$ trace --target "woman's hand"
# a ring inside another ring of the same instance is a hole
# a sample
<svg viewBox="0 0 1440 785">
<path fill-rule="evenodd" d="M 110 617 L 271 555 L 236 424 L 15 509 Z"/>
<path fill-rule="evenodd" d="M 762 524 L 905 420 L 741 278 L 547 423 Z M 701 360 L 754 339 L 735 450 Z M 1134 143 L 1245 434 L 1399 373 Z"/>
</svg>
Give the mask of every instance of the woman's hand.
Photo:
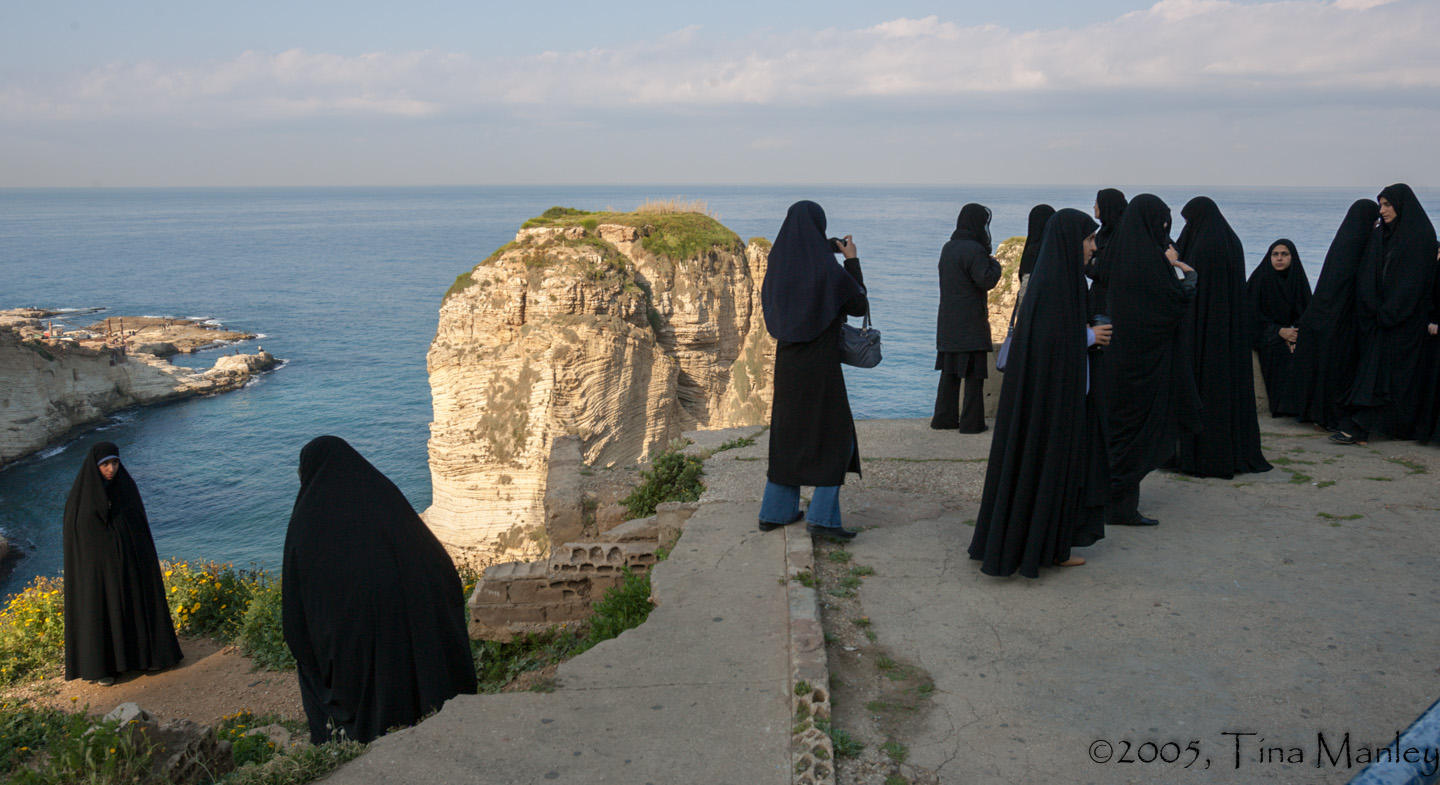
<svg viewBox="0 0 1440 785">
<path fill-rule="evenodd" d="M 1280 328 L 1278 331 L 1279 336 L 1287 342 L 1293 345 L 1298 339 L 1298 328 L 1290 327 L 1286 328 Z"/>
<path fill-rule="evenodd" d="M 1095 336 L 1095 343 L 1099 346 L 1108 346 L 1111 342 L 1113 331 L 1113 324 L 1096 324 L 1091 328 Z"/>
<path fill-rule="evenodd" d="M 1165 252 L 1166 259 L 1173 264 L 1178 261 L 1180 257 L 1178 251 L 1174 245 L 1170 244 Z"/>
<path fill-rule="evenodd" d="M 1431 336 L 1436 336 L 1434 335 L 1440 334 L 1440 324 L 1434 323 L 1428 324 L 1428 331 Z"/>
<path fill-rule="evenodd" d="M 1195 269 L 1180 260 L 1176 259 L 1170 261 L 1171 266 L 1180 270 L 1185 273 L 1193 273 Z"/>
<path fill-rule="evenodd" d="M 845 235 L 842 239 L 840 251 L 845 259 L 858 259 L 858 249 L 852 238 L 852 235 Z"/>
</svg>

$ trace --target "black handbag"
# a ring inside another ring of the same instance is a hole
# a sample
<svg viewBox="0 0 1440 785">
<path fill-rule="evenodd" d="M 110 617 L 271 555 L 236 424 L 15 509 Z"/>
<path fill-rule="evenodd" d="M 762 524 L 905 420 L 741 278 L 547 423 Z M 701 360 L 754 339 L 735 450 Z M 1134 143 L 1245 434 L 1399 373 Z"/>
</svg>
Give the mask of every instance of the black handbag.
<svg viewBox="0 0 1440 785">
<path fill-rule="evenodd" d="M 873 368 L 881 362 L 882 358 L 880 330 L 872 328 L 870 313 L 867 307 L 862 326 L 858 328 L 846 322 L 842 326 L 840 334 L 841 360 L 845 364 L 862 368 Z"/>
</svg>

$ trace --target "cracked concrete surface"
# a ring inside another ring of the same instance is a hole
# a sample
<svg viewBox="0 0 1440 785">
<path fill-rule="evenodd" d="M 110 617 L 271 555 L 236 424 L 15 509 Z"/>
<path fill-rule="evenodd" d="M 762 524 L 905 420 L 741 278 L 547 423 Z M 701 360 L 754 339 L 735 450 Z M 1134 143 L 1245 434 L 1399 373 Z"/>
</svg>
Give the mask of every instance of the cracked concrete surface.
<svg viewBox="0 0 1440 785">
<path fill-rule="evenodd" d="M 1039 580 L 985 577 L 967 556 L 985 465 L 937 462 L 907 465 L 950 470 L 917 483 L 872 472 L 845 487 L 846 524 L 870 527 L 849 546 L 857 561 L 876 567 L 859 594 L 882 644 L 928 669 L 936 683 L 935 707 L 921 736 L 910 740 L 911 762 L 937 771 L 945 783 L 1121 783 L 1346 782 L 1363 767 L 1315 766 L 1318 733 L 1334 742 L 1350 731 L 1353 745 L 1383 746 L 1440 695 L 1440 484 L 1440 450 L 1407 443 L 1376 443 L 1371 450 L 1331 445 L 1311 431 L 1265 418 L 1266 455 L 1293 461 L 1276 471 L 1224 480 L 1152 475 L 1142 488 L 1142 509 L 1163 521 L 1154 529 L 1112 528 L 1102 542 L 1078 552 L 1090 561 L 1080 568 L 1043 570 Z M 893 457 L 979 458 L 987 455 L 991 436 L 931 431 L 919 420 L 857 422 L 862 452 Z M 1175 763 L 1120 763 L 1127 742 L 1133 759 L 1146 741 L 1200 749 L 1190 769 L 1188 751 Z M 1106 763 L 1092 761 L 1091 745 L 1101 740 L 1112 746 Z M 1429 470 L 1420 474 L 1394 458 Z"/>
</svg>

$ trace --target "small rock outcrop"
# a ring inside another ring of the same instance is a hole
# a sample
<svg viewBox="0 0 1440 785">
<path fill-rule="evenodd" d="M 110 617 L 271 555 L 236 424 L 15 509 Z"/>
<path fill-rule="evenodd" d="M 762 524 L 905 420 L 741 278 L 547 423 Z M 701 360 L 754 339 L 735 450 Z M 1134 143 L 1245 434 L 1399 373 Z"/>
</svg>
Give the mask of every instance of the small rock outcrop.
<svg viewBox="0 0 1440 785">
<path fill-rule="evenodd" d="M 153 354 L 139 352 L 116 339 L 114 345 L 107 345 L 102 335 L 90 339 L 88 331 L 73 331 L 57 337 L 37 319 L 12 310 L 0 325 L 0 467 L 40 449 L 77 428 L 98 422 L 120 409 L 239 389 L 258 373 L 275 367 L 279 362 L 267 352 L 221 356 L 212 369 L 201 371 L 175 366 Z"/>
<path fill-rule="evenodd" d="M 759 295 L 769 251 L 765 241 L 744 242 L 712 218 L 698 213 L 593 213 L 556 207 L 521 227 L 515 239 L 458 279 L 441 306 L 438 328 L 427 357 L 434 414 L 429 445 L 433 501 L 424 519 L 452 552 L 529 558 L 546 554 L 545 507 L 552 444 L 558 437 L 571 436 L 578 442 L 580 462 L 590 466 L 626 466 L 649 457 L 685 430 L 754 424 L 768 420 L 775 344 L 764 328 Z"/>
<path fill-rule="evenodd" d="M 997 347 L 1004 341 L 1019 292 L 1019 278 L 1018 274 L 1020 258 L 1026 241 L 1026 237 L 1012 237 L 1002 242 L 995 250 L 995 257 L 1002 265 L 1002 278 L 988 294 L 988 314 L 992 338 Z"/>
</svg>

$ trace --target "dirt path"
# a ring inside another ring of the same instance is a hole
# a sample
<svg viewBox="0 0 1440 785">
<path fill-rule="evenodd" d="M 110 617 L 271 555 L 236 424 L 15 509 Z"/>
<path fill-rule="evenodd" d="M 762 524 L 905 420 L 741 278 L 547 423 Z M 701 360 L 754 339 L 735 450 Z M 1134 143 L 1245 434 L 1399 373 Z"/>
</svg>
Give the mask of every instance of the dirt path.
<svg viewBox="0 0 1440 785">
<path fill-rule="evenodd" d="M 202 638 L 181 638 L 181 645 L 186 658 L 175 668 L 157 674 L 128 674 L 112 686 L 103 687 L 81 680 L 66 681 L 54 678 L 5 690 L 4 695 L 67 710 L 88 706 L 91 714 L 105 714 L 121 703 L 134 702 L 159 719 L 183 718 L 211 726 L 225 716 L 246 708 L 257 715 L 274 713 L 285 719 L 304 721 L 304 716 L 295 673 L 252 670 L 252 662 L 233 647 L 223 647 L 213 640 Z"/>
</svg>

